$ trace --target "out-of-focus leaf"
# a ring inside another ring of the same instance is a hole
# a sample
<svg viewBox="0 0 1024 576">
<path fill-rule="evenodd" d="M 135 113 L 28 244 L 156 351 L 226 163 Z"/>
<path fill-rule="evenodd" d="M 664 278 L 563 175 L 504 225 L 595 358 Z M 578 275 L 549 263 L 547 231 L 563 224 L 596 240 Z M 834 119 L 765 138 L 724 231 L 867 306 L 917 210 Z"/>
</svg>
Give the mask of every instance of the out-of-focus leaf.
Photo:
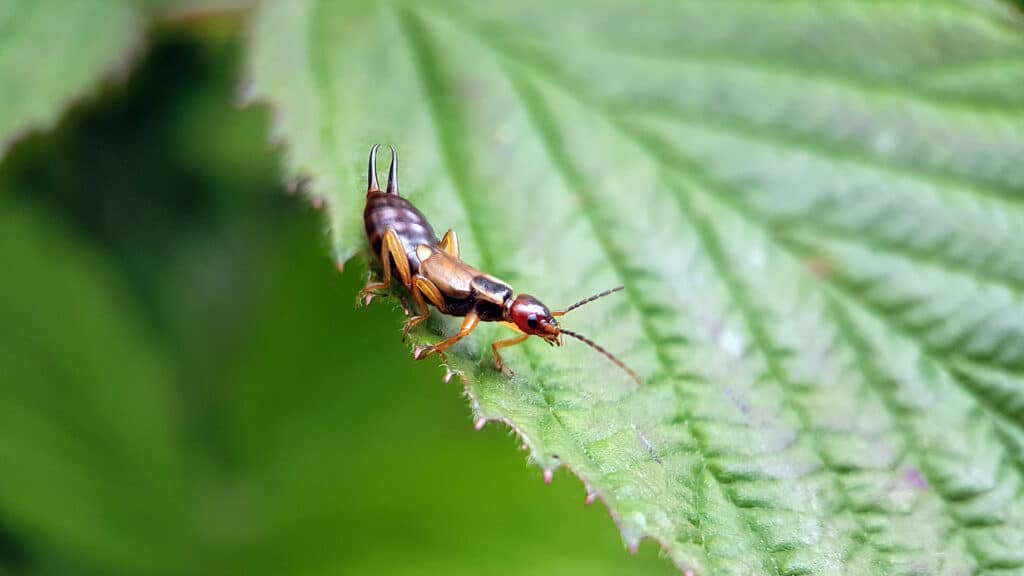
<svg viewBox="0 0 1024 576">
<path fill-rule="evenodd" d="M 441 229 L 457 228 L 466 260 L 557 307 L 610 285 L 626 283 L 626 294 L 574 312 L 564 322 L 594 337 L 638 369 L 647 381 L 639 389 L 594 352 L 574 342 L 557 351 L 534 341 L 505 354 L 517 376 L 508 379 L 491 368 L 489 344 L 500 332 L 489 325 L 455 349 L 451 365 L 463 373 L 475 415 L 513 425 L 542 467 L 568 466 L 611 508 L 628 543 L 654 537 L 681 568 L 712 574 L 1014 573 L 1024 569 L 1024 167 L 1024 21 L 1012 5 L 995 1 L 811 2 L 326 2 L 289 0 L 264 3 L 252 31 L 252 94 L 273 104 L 293 175 L 311 175 L 313 191 L 328 207 L 338 261 L 361 249 L 365 154 L 374 142 L 395 144 L 401 154 L 401 188 Z M 433 343 L 453 331 L 453 321 L 437 321 L 413 339 Z"/>
<path fill-rule="evenodd" d="M 134 323 L 132 301 L 121 296 L 103 264 L 38 218 L 28 218 L 5 202 L 0 213 L 0 260 L 5 264 L 0 314 L 6 329 L 0 331 L 0 508 L 6 524 L 31 538 L 30 545 L 61 554 L 86 574 L 89 567 L 133 573 L 154 574 L 176 572 L 189 564 L 187 528 L 191 511 L 187 504 L 182 456 L 171 422 L 168 373 L 141 328 Z"/>
<path fill-rule="evenodd" d="M 76 0 L 68 1 L 0 0 L 0 156 L 4 153 L 12 141 L 28 130 L 46 127 L 53 123 L 70 102 L 86 93 L 112 72 L 123 72 L 140 40 L 142 29 L 136 3 L 130 0 Z"/>
</svg>

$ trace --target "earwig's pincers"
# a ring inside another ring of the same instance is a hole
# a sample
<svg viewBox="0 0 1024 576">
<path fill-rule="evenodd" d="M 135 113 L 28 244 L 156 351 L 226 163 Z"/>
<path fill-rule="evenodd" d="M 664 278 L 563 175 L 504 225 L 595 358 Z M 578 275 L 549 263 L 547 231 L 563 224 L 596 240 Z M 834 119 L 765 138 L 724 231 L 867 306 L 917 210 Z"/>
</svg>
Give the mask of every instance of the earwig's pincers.
<svg viewBox="0 0 1024 576">
<path fill-rule="evenodd" d="M 368 166 L 366 203 L 364 211 L 364 225 L 371 249 L 381 265 L 382 281 L 368 284 L 359 292 L 359 300 L 368 305 L 376 294 L 389 288 L 394 273 L 416 303 L 419 313 L 408 320 L 403 328 L 403 341 L 411 329 L 429 317 L 431 305 L 443 314 L 465 318 L 457 334 L 433 346 L 416 347 L 413 358 L 421 359 L 435 353 L 445 360 L 445 351 L 473 331 L 480 322 L 498 322 L 518 332 L 517 336 L 492 343 L 492 350 L 496 368 L 506 370 L 498 350 L 522 343 L 530 336 L 538 336 L 551 346 L 562 346 L 562 334 L 578 339 L 599 352 L 625 371 L 639 384 L 641 380 L 635 372 L 609 352 L 581 334 L 562 328 L 555 319 L 580 306 L 620 290 L 620 286 L 582 300 L 561 311 L 553 312 L 533 296 L 522 294 L 516 297 L 508 284 L 463 262 L 456 232 L 450 228 L 440 241 L 427 219 L 413 204 L 399 195 L 397 154 L 392 146 L 388 181 L 385 191 L 380 191 L 376 171 L 376 155 L 380 145 L 371 148 Z"/>
</svg>

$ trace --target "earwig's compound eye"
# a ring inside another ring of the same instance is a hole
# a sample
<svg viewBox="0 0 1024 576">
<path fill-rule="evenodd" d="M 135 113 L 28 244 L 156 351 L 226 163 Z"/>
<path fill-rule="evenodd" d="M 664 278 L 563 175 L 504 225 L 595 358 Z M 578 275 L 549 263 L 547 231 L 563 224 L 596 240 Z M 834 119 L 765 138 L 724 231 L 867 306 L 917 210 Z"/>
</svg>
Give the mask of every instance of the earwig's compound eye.
<svg viewBox="0 0 1024 576">
<path fill-rule="evenodd" d="M 536 329 L 537 327 L 538 319 L 536 314 L 530 314 L 527 319 L 527 322 L 530 329 Z"/>
</svg>

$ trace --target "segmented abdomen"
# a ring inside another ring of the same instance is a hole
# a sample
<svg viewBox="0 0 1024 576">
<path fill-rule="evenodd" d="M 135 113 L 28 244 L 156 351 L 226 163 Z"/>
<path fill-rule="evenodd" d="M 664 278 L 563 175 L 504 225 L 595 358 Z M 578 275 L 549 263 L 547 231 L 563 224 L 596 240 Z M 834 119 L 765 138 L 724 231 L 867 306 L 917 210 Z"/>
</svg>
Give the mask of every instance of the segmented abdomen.
<svg viewBox="0 0 1024 576">
<path fill-rule="evenodd" d="M 393 229 L 403 244 L 408 262 L 413 275 L 419 272 L 419 261 L 416 255 L 416 246 L 423 244 L 432 246 L 438 243 L 434 230 L 423 214 L 406 199 L 395 194 L 371 192 L 367 197 L 364 213 L 364 223 L 367 236 L 374 255 L 379 256 L 384 235 L 388 229 Z"/>
</svg>

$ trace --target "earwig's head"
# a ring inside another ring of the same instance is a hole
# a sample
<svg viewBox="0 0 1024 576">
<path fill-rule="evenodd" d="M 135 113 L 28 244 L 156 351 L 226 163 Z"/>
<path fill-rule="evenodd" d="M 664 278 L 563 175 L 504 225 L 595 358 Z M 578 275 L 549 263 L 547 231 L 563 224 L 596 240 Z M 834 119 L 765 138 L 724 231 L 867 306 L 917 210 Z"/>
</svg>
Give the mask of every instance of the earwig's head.
<svg viewBox="0 0 1024 576">
<path fill-rule="evenodd" d="M 551 345 L 562 346 L 561 335 L 565 334 L 582 342 L 594 349 L 607 358 L 628 374 L 638 385 L 643 383 L 638 374 L 615 356 L 593 341 L 579 333 L 560 327 L 555 317 L 562 316 L 579 307 L 619 291 L 623 290 L 624 286 L 618 286 L 579 301 L 560 311 L 552 312 L 542 303 L 531 295 L 522 294 L 505 304 L 505 321 L 512 322 L 523 334 L 540 336 Z"/>
<path fill-rule="evenodd" d="M 525 334 L 539 336 L 552 345 L 560 346 L 562 342 L 560 337 L 561 330 L 551 311 L 535 297 L 525 294 L 521 294 L 507 304 L 505 312 L 506 320 L 513 323 Z"/>
</svg>

